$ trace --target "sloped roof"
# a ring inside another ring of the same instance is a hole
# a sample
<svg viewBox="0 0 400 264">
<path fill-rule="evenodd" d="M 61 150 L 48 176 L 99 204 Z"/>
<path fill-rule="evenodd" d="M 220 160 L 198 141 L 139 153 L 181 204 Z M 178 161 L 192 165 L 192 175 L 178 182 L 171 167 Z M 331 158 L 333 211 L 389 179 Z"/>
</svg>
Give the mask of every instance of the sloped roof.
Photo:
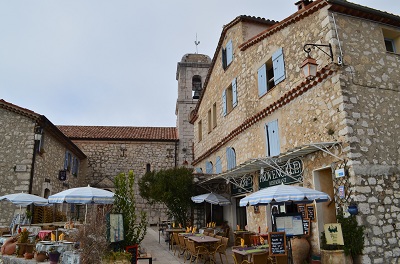
<svg viewBox="0 0 400 264">
<path fill-rule="evenodd" d="M 73 140 L 126 140 L 149 141 L 178 141 L 177 131 L 175 127 L 135 127 L 113 126 L 75 126 L 59 125 L 58 128 L 68 137 Z"/>
</svg>

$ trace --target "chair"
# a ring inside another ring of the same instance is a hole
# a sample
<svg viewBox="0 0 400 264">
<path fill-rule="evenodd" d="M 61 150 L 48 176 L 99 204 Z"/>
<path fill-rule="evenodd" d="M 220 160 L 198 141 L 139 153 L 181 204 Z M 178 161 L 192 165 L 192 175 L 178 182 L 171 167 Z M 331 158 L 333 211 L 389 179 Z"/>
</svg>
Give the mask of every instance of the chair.
<svg viewBox="0 0 400 264">
<path fill-rule="evenodd" d="M 211 252 L 210 253 L 211 257 L 212 256 L 214 262 L 216 263 L 216 259 L 215 255 L 218 253 L 220 257 L 221 263 L 223 263 L 222 256 L 223 255 L 225 255 L 226 261 L 228 264 L 228 259 L 227 257 L 226 250 L 228 246 L 228 238 L 224 237 L 222 237 L 221 243 Z"/>
<path fill-rule="evenodd" d="M 210 254 L 207 248 L 203 246 L 196 246 L 194 241 L 192 241 L 188 239 L 187 241 L 187 245 L 191 254 L 190 261 L 190 263 L 196 260 L 196 264 L 198 263 L 198 259 L 204 257 L 210 257 Z"/>
<path fill-rule="evenodd" d="M 178 252 L 179 250 L 179 237 L 178 233 L 174 232 L 173 231 L 171 242 L 171 247 L 172 245 L 174 252 L 174 256 L 178 247 Z"/>
<path fill-rule="evenodd" d="M 184 263 L 186 261 L 186 257 L 188 252 L 187 251 L 186 243 L 185 241 L 185 237 L 183 236 L 179 236 L 178 234 L 179 248 L 179 253 L 181 253 L 177 256 L 179 257 L 179 255 L 183 255 L 184 259 Z"/>
<path fill-rule="evenodd" d="M 234 264 L 252 264 L 254 263 L 247 261 L 249 260 L 243 260 L 239 263 L 236 257 L 236 253 L 234 254 L 232 254 L 233 260 L 234 260 Z"/>
<path fill-rule="evenodd" d="M 217 236 L 213 233 L 209 233 L 209 236 L 213 237 Z"/>
<path fill-rule="evenodd" d="M 203 234 L 203 235 L 208 236 L 209 234 L 209 233 L 204 231 Z"/>
<path fill-rule="evenodd" d="M 269 264 L 273 261 L 271 257 L 270 257 L 268 252 L 263 253 L 253 254 L 252 258 L 253 264 Z"/>
</svg>

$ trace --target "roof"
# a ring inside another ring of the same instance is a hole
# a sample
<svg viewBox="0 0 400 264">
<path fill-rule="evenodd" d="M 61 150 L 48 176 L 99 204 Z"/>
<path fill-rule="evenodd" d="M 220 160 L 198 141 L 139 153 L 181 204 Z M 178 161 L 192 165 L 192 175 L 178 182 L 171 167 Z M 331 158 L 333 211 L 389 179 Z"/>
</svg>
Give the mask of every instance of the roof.
<svg viewBox="0 0 400 264">
<path fill-rule="evenodd" d="M 58 128 L 68 137 L 73 140 L 125 140 L 148 141 L 178 141 L 177 131 L 175 127 L 134 127 L 112 126 L 73 126 L 59 125 Z"/>
<path fill-rule="evenodd" d="M 16 113 L 30 118 L 35 120 L 39 120 L 40 118 L 40 114 L 34 112 L 34 111 L 24 108 L 21 107 L 6 101 L 2 99 L 0 99 L 0 108 L 2 108 Z"/>
</svg>

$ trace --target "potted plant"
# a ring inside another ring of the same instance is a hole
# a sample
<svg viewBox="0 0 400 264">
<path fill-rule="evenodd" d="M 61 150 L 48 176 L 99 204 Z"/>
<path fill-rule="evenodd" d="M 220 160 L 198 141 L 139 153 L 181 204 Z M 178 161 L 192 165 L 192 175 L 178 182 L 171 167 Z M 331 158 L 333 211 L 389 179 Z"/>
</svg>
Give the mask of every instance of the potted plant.
<svg viewBox="0 0 400 264">
<path fill-rule="evenodd" d="M 48 254 L 49 259 L 50 263 L 51 264 L 57 264 L 59 260 L 61 253 L 57 251 L 54 247 L 51 247 Z"/>
<path fill-rule="evenodd" d="M 122 264 L 127 264 L 131 263 L 131 260 L 132 256 L 130 253 L 121 251 L 111 251 L 103 258 L 102 263 L 105 264 L 117 264 L 115 263 Z"/>
<path fill-rule="evenodd" d="M 344 245 L 329 245 L 326 243 L 325 232 L 322 232 L 321 237 L 321 259 L 322 263 L 353 263 L 353 261 L 356 256 L 361 254 L 364 247 L 364 231 L 365 227 L 358 225 L 355 215 L 350 215 L 349 217 L 345 218 L 342 212 L 338 214 L 337 219 L 341 226 L 343 235 Z"/>
<path fill-rule="evenodd" d="M 16 245 L 16 252 L 18 257 L 23 257 L 25 253 L 27 250 L 27 245 L 29 237 L 29 231 L 25 228 L 23 228 L 19 234 L 18 237 L 18 241 Z"/>
</svg>

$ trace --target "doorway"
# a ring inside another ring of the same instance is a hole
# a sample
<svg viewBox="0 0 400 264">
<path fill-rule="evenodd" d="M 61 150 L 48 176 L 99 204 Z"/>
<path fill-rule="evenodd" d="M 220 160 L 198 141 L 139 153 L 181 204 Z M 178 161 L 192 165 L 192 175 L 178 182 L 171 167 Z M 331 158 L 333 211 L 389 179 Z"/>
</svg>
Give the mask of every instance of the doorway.
<svg viewBox="0 0 400 264">
<path fill-rule="evenodd" d="M 244 197 L 237 197 L 239 198 L 235 198 L 236 212 L 236 221 L 237 225 L 239 225 L 241 230 L 244 230 L 247 225 L 247 217 L 246 206 L 240 206 L 240 199 Z"/>
</svg>

